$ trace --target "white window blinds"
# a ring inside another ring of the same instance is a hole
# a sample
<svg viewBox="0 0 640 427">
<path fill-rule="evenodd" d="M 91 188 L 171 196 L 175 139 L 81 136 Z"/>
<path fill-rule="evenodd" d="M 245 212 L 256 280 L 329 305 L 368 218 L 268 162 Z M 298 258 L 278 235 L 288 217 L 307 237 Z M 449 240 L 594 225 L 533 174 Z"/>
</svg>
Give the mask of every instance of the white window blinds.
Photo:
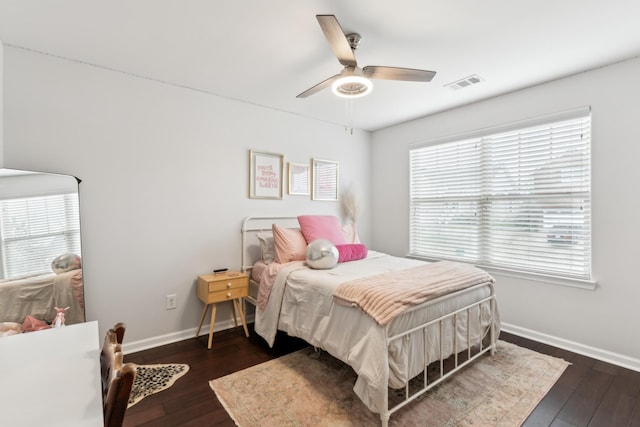
<svg viewBox="0 0 640 427">
<path fill-rule="evenodd" d="M 78 203 L 78 194 L 55 195 L 5 200 L 0 200 L 0 231 L 4 278 L 47 272 L 51 272 L 51 263 L 58 256 L 68 252 L 80 254 L 80 228 Z"/>
<path fill-rule="evenodd" d="M 582 116 L 468 139 L 412 149 L 410 153 L 410 252 L 412 256 L 440 259 L 451 259 L 491 267 L 587 280 L 591 280 L 590 117 L 588 113 Z"/>
</svg>

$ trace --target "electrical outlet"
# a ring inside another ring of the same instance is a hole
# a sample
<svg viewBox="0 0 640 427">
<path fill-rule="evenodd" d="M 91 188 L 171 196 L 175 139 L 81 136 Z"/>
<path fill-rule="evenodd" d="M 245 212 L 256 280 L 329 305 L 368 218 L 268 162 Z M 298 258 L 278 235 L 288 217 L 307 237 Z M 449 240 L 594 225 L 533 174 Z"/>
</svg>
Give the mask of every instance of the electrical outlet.
<svg viewBox="0 0 640 427">
<path fill-rule="evenodd" d="M 177 301 L 176 294 L 171 294 L 166 296 L 166 308 L 167 310 L 174 309 L 177 307 Z"/>
</svg>

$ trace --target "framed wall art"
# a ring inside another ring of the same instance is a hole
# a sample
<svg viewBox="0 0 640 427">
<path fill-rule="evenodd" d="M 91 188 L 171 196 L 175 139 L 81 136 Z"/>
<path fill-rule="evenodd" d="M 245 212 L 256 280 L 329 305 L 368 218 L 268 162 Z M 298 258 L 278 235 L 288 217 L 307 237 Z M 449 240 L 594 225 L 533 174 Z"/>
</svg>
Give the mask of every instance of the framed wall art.
<svg viewBox="0 0 640 427">
<path fill-rule="evenodd" d="M 312 200 L 320 200 L 333 201 L 338 200 L 338 192 L 339 166 L 338 162 L 328 160 L 312 159 Z"/>
<path fill-rule="evenodd" d="M 250 150 L 250 155 L 249 192 L 249 198 L 276 199 L 283 199 L 283 168 L 284 156 L 279 154 L 259 152 Z"/>
<path fill-rule="evenodd" d="M 288 163 L 288 181 L 289 185 L 288 189 L 288 193 L 292 195 L 310 195 L 310 167 L 308 164 L 292 163 Z"/>
</svg>

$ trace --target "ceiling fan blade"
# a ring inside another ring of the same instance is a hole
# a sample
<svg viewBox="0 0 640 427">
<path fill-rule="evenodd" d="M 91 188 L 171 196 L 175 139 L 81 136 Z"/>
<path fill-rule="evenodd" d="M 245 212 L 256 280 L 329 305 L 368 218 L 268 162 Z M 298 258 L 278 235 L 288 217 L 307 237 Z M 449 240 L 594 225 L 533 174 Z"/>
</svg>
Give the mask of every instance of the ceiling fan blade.
<svg viewBox="0 0 640 427">
<path fill-rule="evenodd" d="M 332 49 L 341 64 L 345 66 L 355 66 L 357 65 L 354 53 L 339 23 L 334 15 L 315 15 L 318 21 L 322 30 Z"/>
<path fill-rule="evenodd" d="M 367 77 L 374 79 L 398 80 L 407 81 L 430 82 L 437 73 L 433 71 L 423 70 L 396 67 L 374 66 L 367 66 L 363 68 L 363 74 Z"/>
<path fill-rule="evenodd" d="M 331 85 L 332 82 L 341 76 L 339 73 L 333 76 L 310 88 L 296 96 L 296 98 L 305 98 L 314 94 L 322 90 Z"/>
</svg>

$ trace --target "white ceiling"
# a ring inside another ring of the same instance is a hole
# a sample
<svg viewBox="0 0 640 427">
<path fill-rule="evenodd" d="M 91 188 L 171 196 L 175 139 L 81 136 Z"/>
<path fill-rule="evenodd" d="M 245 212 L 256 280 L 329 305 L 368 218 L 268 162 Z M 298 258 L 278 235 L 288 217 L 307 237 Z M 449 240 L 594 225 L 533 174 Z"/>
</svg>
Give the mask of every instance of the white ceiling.
<svg viewBox="0 0 640 427">
<path fill-rule="evenodd" d="M 377 0 L 271 0 L 109 0 L 0 0 L 0 37 L 7 49 L 21 48 L 86 63 L 327 122 L 343 124 L 350 120 L 355 128 L 373 130 L 640 55 L 640 0 L 541 0 L 531 1 L 495 0 L 401 0 L 396 2 Z M 353 119 L 346 118 L 345 101 L 326 90 L 305 99 L 296 99 L 296 95 L 342 70 L 316 21 L 315 14 L 335 14 L 345 32 L 359 32 L 363 39 L 356 54 L 359 66 L 380 65 L 424 69 L 438 71 L 432 82 L 426 83 L 375 80 L 372 94 L 353 101 Z M 455 91 L 443 86 L 476 73 L 485 80 L 479 84 Z"/>
</svg>

